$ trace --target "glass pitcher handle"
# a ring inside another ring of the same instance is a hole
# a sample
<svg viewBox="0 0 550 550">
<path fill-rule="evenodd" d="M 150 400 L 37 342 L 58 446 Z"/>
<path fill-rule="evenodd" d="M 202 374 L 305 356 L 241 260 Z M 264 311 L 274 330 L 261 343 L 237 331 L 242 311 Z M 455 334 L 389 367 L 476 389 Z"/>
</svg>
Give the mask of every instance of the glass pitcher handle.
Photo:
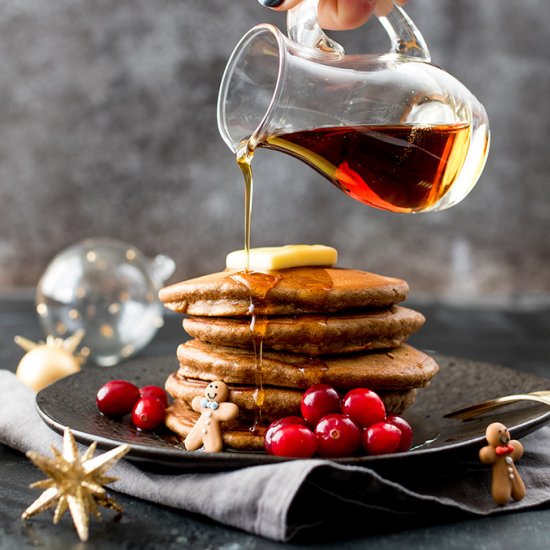
<svg viewBox="0 0 550 550">
<path fill-rule="evenodd" d="M 393 53 L 410 56 L 428 62 L 431 58 L 426 42 L 420 32 L 401 7 L 395 4 L 393 0 L 378 0 L 375 10 L 377 17 L 391 39 L 391 49 Z M 317 15 L 318 0 L 305 0 L 287 12 L 287 31 L 290 39 L 304 46 L 320 50 L 338 58 L 343 57 L 344 53 L 344 48 L 326 35 L 318 24 Z"/>
</svg>

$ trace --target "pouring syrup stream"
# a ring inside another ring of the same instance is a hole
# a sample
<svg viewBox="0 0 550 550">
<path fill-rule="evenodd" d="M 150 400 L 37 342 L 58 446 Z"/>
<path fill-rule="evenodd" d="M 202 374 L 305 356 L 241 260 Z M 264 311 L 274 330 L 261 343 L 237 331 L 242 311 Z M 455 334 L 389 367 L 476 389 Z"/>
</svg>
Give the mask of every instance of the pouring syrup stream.
<svg viewBox="0 0 550 550">
<path fill-rule="evenodd" d="M 245 268 L 245 272 L 249 272 L 250 260 L 250 240 L 251 224 L 252 204 L 253 182 L 251 163 L 254 155 L 254 151 L 250 146 L 248 141 L 244 140 L 240 145 L 236 153 L 236 161 L 238 166 L 243 173 L 245 190 L 244 199 L 244 247 L 246 259 Z"/>
<path fill-rule="evenodd" d="M 262 408 L 265 398 L 262 373 L 263 363 L 263 341 L 267 327 L 268 321 L 265 311 L 265 299 L 268 291 L 276 285 L 279 279 L 278 277 L 250 271 L 250 244 L 253 186 L 253 181 L 251 164 L 254 152 L 248 140 L 244 140 L 240 145 L 236 153 L 236 162 L 243 174 L 244 180 L 244 235 L 245 265 L 244 271 L 231 275 L 231 278 L 246 286 L 250 293 L 250 328 L 255 358 L 255 381 L 254 401 L 257 408 L 254 422 L 249 430 L 254 433 L 257 425 L 261 422 Z"/>
</svg>

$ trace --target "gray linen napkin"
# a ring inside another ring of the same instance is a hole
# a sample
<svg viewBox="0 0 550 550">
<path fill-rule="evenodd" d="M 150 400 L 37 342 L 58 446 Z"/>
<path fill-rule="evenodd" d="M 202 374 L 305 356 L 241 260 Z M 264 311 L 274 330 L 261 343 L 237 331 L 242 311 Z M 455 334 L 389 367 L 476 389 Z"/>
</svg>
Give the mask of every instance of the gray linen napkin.
<svg viewBox="0 0 550 550">
<path fill-rule="evenodd" d="M 317 534 L 324 521 L 337 522 L 340 527 L 349 527 L 359 511 L 368 512 L 369 524 L 361 526 L 364 530 L 399 517 L 401 525 L 405 519 L 424 521 L 429 518 L 460 514 L 486 515 L 505 510 L 518 510 L 550 502 L 550 427 L 546 427 L 523 439 L 525 453 L 518 467 L 527 488 L 527 497 L 502 508 L 494 504 L 490 495 L 491 469 L 475 461 L 457 461 L 447 457 L 428 463 L 424 460 L 399 468 L 394 465 L 375 471 L 366 467 L 340 465 L 324 460 L 296 460 L 274 465 L 251 467 L 231 472 L 169 475 L 147 472 L 127 461 L 118 462 L 109 472 L 120 479 L 111 486 L 116 491 L 183 510 L 201 514 L 222 523 L 278 541 L 287 541 L 300 531 L 315 525 Z M 50 456 L 52 444 L 61 449 L 62 439 L 42 422 L 35 409 L 33 392 L 21 384 L 12 372 L 0 370 L 0 385 L 3 397 L 0 403 L 0 441 L 23 452 L 31 449 Z"/>
</svg>

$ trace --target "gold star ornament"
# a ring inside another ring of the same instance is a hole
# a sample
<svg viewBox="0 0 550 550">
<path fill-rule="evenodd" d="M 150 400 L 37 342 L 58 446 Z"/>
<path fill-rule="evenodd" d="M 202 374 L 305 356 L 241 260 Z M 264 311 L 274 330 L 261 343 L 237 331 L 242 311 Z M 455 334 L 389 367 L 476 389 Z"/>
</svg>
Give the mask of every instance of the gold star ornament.
<svg viewBox="0 0 550 550">
<path fill-rule="evenodd" d="M 99 505 L 121 514 L 122 508 L 107 492 L 103 485 L 116 481 L 117 478 L 106 476 L 106 471 L 131 450 L 129 445 L 122 445 L 94 458 L 93 455 L 97 445 L 94 441 L 84 455 L 80 456 L 74 437 L 69 428 L 65 428 L 63 442 L 63 453 L 52 446 L 53 459 L 32 451 L 27 452 L 27 457 L 49 478 L 34 483 L 29 487 L 44 489 L 42 494 L 22 515 L 22 519 L 26 520 L 56 505 L 53 521 L 56 525 L 67 510 L 69 510 L 78 535 L 81 541 L 87 541 L 89 533 L 89 515 L 93 514 L 96 518 L 100 519 Z"/>
</svg>

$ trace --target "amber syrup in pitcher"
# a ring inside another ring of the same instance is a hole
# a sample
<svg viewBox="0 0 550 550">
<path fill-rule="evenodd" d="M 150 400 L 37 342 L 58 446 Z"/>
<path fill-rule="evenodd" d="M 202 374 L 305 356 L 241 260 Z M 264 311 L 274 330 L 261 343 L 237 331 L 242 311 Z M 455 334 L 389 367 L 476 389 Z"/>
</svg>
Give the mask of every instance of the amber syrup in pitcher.
<svg viewBox="0 0 550 550">
<path fill-rule="evenodd" d="M 419 212 L 428 209 L 439 201 L 450 189 L 460 173 L 470 145 L 471 132 L 469 123 L 430 126 L 410 125 L 372 125 L 325 127 L 269 136 L 258 146 L 283 152 L 302 160 L 322 174 L 343 191 L 355 199 L 374 207 L 394 212 Z"/>
</svg>

